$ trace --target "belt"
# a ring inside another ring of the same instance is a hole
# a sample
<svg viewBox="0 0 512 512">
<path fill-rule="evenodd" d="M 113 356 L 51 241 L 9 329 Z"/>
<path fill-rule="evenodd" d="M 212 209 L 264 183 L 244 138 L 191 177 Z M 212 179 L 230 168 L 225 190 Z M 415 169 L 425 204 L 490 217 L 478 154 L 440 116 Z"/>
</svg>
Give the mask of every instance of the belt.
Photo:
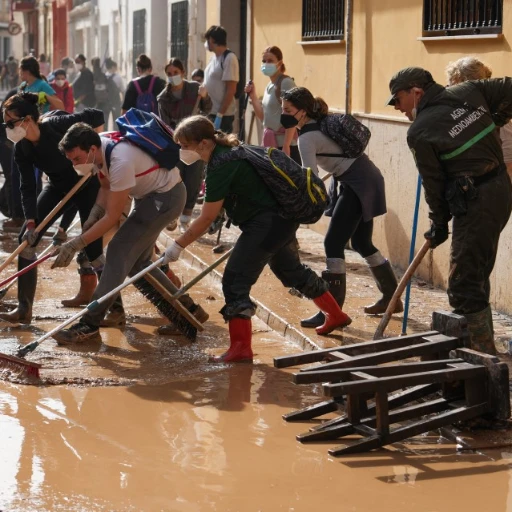
<svg viewBox="0 0 512 512">
<path fill-rule="evenodd" d="M 483 175 L 475 177 L 472 177 L 474 185 L 478 186 L 486 182 L 499 176 L 506 171 L 506 164 L 501 164 L 487 173 Z"/>
</svg>

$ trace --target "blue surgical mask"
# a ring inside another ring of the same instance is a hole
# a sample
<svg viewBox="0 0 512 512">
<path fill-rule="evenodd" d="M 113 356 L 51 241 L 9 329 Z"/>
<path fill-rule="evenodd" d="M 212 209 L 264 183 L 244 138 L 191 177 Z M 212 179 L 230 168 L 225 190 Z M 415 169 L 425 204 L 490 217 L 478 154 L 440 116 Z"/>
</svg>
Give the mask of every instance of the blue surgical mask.
<svg viewBox="0 0 512 512">
<path fill-rule="evenodd" d="M 261 66 L 261 70 L 264 75 L 269 76 L 273 76 L 277 71 L 277 65 L 273 63 L 263 63 Z"/>
</svg>

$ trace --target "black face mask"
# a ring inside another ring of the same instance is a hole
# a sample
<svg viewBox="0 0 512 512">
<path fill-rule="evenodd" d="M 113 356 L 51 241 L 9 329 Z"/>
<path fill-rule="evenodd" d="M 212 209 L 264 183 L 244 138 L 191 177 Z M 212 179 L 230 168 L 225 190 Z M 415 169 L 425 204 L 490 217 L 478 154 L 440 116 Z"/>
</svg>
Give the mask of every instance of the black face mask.
<svg viewBox="0 0 512 512">
<path fill-rule="evenodd" d="M 294 115 L 288 114 L 281 114 L 280 118 L 280 122 L 282 126 L 286 129 L 295 127 L 297 126 L 299 122 L 295 117 Z"/>
</svg>

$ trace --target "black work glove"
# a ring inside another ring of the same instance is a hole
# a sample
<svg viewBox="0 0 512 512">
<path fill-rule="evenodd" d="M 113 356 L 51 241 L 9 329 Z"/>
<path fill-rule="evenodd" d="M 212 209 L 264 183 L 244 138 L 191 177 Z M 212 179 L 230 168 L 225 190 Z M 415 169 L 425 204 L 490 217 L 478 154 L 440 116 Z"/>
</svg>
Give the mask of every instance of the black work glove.
<svg viewBox="0 0 512 512">
<path fill-rule="evenodd" d="M 424 233 L 424 237 L 431 242 L 430 248 L 433 249 L 440 245 L 447 240 L 449 232 L 447 224 L 437 225 L 433 223 L 428 231 Z"/>
</svg>

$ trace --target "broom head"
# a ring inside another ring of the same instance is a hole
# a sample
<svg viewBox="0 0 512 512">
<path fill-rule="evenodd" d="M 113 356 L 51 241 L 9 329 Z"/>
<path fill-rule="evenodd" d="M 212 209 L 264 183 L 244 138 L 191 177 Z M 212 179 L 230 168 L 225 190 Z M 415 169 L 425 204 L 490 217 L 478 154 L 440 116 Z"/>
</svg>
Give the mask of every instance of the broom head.
<svg viewBox="0 0 512 512">
<path fill-rule="evenodd" d="M 23 377 L 39 378 L 39 370 L 42 366 L 40 364 L 34 363 L 21 358 L 0 353 L 0 370 L 7 370 L 17 372 L 18 376 Z"/>
</svg>

